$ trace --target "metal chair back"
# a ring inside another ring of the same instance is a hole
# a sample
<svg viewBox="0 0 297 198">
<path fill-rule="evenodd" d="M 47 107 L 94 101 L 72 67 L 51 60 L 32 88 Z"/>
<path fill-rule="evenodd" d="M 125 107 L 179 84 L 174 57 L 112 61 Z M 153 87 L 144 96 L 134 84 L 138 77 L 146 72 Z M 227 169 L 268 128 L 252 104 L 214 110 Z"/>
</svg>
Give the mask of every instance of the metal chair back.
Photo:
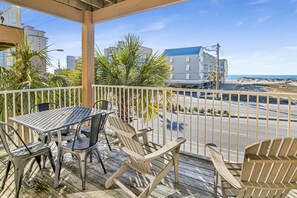
<svg viewBox="0 0 297 198">
<path fill-rule="evenodd" d="M 51 109 L 51 106 L 54 106 L 54 108 L 59 108 L 59 105 L 56 103 L 41 103 L 37 104 L 31 107 L 30 112 L 31 113 L 33 113 L 35 108 L 37 108 L 38 113 L 39 112 L 46 111 Z"/>
<path fill-rule="evenodd" d="M 73 151 L 74 149 L 75 143 L 79 137 L 79 135 L 81 128 L 85 122 L 91 122 L 91 130 L 89 146 L 90 147 L 94 146 L 98 141 L 98 136 L 100 131 L 103 129 L 107 119 L 106 119 L 108 114 L 102 112 L 102 113 L 97 114 L 95 115 L 89 116 L 85 118 L 78 124 L 74 140 L 72 148 Z"/>
<path fill-rule="evenodd" d="M 109 112 L 112 108 L 112 103 L 110 101 L 104 100 L 98 100 L 100 101 L 96 101 L 93 105 L 93 108 L 104 110 L 109 110 Z"/>
<path fill-rule="evenodd" d="M 7 153 L 10 157 L 13 157 L 13 155 L 11 151 L 12 150 L 19 147 L 15 141 L 14 140 L 14 139 L 16 136 L 19 141 L 25 148 L 30 154 L 32 154 L 30 150 L 27 146 L 24 141 L 20 136 L 13 126 L 10 125 L 4 122 L 1 122 L 0 120 L 0 138 L 4 148 Z"/>
</svg>

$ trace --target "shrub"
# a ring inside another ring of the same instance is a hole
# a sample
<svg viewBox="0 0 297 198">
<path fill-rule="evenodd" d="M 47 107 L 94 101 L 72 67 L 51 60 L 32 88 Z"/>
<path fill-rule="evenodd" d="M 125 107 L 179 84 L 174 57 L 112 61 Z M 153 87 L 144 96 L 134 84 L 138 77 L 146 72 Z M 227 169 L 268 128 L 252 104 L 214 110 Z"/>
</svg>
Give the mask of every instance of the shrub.
<svg viewBox="0 0 297 198">
<path fill-rule="evenodd" d="M 205 109 L 203 108 L 202 107 L 199 111 L 199 113 L 204 114 L 205 113 Z"/>
</svg>

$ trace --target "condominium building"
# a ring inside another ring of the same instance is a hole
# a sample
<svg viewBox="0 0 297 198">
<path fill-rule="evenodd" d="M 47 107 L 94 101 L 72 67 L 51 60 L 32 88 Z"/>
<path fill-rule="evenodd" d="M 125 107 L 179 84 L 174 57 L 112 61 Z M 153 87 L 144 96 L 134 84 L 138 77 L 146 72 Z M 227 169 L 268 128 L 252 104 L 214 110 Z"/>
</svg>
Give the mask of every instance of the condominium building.
<svg viewBox="0 0 297 198">
<path fill-rule="evenodd" d="M 27 40 L 27 41 L 29 44 L 31 49 L 37 51 L 44 50 L 44 49 L 46 50 L 48 38 L 46 37 L 45 36 L 45 32 L 40 30 L 37 30 L 33 27 L 29 26 L 25 26 L 24 29 L 24 35 Z M 32 64 L 38 68 L 41 74 L 46 72 L 46 64 L 36 57 L 35 59 L 33 56 L 33 59 L 31 59 Z"/>
<path fill-rule="evenodd" d="M 209 77 L 209 73 L 216 70 L 216 58 L 213 56 L 205 52 L 201 46 L 195 47 L 180 48 L 170 49 L 166 49 L 163 54 L 168 57 L 169 62 L 171 63 L 172 71 L 169 82 L 172 85 L 179 87 L 192 87 L 201 88 L 207 86 L 209 86 L 210 82 Z"/>
<path fill-rule="evenodd" d="M 75 67 L 75 63 L 76 59 L 75 56 L 68 56 L 66 57 L 67 61 L 66 59 L 67 63 L 67 69 L 73 70 Z"/>
<path fill-rule="evenodd" d="M 22 28 L 21 19 L 21 8 L 18 6 L 10 6 L 10 7 L 3 11 L 3 13 L 1 14 L 3 21 L 3 23 L 1 19 L 0 21 L 0 25 L 4 25 L 5 26 L 14 28 L 18 29 Z M 14 59 L 11 55 L 11 51 L 15 51 L 15 49 L 12 45 L 11 47 L 13 48 L 6 47 L 3 49 L 0 48 L 0 66 L 9 66 L 13 65 L 14 61 Z M 5 45 L 5 43 L 3 43 L 1 44 Z M 23 35 L 18 35 L 21 36 Z M 0 39 L 1 40 L 1 36 Z"/>
<path fill-rule="evenodd" d="M 145 60 L 147 56 L 151 55 L 153 52 L 153 50 L 152 49 L 147 47 L 142 46 L 141 45 L 140 50 L 142 54 L 140 62 L 143 63 L 144 63 Z M 109 60 L 110 58 L 111 60 L 112 52 L 119 49 L 117 48 L 120 47 L 124 45 L 124 42 L 122 41 L 118 41 L 117 47 L 111 47 L 104 49 L 104 55 L 108 56 Z"/>
<path fill-rule="evenodd" d="M 228 63 L 227 59 L 220 59 L 219 69 L 221 76 L 221 81 L 223 82 L 227 79 L 228 75 Z"/>
</svg>

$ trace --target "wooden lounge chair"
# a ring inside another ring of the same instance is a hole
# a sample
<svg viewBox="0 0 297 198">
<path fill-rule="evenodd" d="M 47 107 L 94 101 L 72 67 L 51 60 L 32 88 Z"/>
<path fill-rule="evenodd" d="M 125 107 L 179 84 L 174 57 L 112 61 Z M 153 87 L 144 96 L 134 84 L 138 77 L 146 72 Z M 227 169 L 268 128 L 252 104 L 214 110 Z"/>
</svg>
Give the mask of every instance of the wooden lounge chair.
<svg viewBox="0 0 297 198">
<path fill-rule="evenodd" d="M 175 180 L 178 184 L 179 180 L 178 167 L 179 153 L 180 147 L 186 140 L 183 138 L 178 138 L 162 147 L 151 142 L 147 142 L 147 132 L 152 130 L 145 130 L 137 131 L 130 125 L 126 123 L 120 119 L 115 117 L 110 117 L 109 119 L 110 127 L 117 135 L 122 145 L 123 145 L 122 150 L 127 154 L 129 158 L 122 164 L 121 168 L 110 177 L 106 182 L 105 187 L 107 188 L 111 187 L 113 183 L 115 183 L 120 186 L 123 190 L 133 197 L 138 197 L 127 188 L 124 184 L 120 182 L 117 178 L 124 174 L 129 168 L 133 169 L 142 174 L 150 180 L 150 182 L 143 192 L 138 196 L 139 197 L 148 197 L 154 189 L 161 181 L 167 174 L 174 165 Z M 138 137 L 143 137 L 143 142 L 141 143 Z"/>
<path fill-rule="evenodd" d="M 215 194 L 216 196 L 219 177 L 220 180 L 223 197 L 236 197 L 240 198 L 255 197 L 286 197 L 290 190 L 297 188 L 297 174 L 296 170 L 297 164 L 297 159 L 296 155 L 297 147 L 297 138 L 278 138 L 271 140 L 265 140 L 262 142 L 253 144 L 245 149 L 245 152 L 243 164 L 228 163 L 224 162 L 223 157 L 216 146 L 213 144 L 206 144 L 215 168 Z"/>
</svg>

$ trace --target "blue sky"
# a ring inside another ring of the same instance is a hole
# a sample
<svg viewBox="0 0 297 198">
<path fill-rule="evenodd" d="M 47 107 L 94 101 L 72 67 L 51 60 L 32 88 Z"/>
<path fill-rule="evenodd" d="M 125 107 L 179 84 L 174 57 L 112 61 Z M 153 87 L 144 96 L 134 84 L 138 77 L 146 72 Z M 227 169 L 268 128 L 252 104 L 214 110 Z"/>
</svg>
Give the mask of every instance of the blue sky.
<svg viewBox="0 0 297 198">
<path fill-rule="evenodd" d="M 96 25 L 96 45 L 102 50 L 107 47 L 112 46 L 124 35 L 128 33 L 133 33 L 140 36 L 144 42 L 144 46 L 151 47 L 155 51 L 163 52 L 165 48 L 172 48 L 194 46 L 208 46 L 213 45 L 218 42 L 222 45 L 221 52 L 222 57 L 227 58 L 229 62 L 229 74 L 288 74 L 297 75 L 297 0 L 188 0 L 187 2 L 174 5 L 102 23 Z M 64 49 L 64 52 L 51 52 L 52 62 L 56 65 L 59 58 L 63 67 L 66 63 L 66 55 L 81 56 L 81 24 L 61 19 L 56 17 L 25 9 L 23 9 L 23 23 L 45 31 L 52 49 L 60 48 Z M 6 4 L 0 2 L 0 10 L 6 7 Z"/>
</svg>

